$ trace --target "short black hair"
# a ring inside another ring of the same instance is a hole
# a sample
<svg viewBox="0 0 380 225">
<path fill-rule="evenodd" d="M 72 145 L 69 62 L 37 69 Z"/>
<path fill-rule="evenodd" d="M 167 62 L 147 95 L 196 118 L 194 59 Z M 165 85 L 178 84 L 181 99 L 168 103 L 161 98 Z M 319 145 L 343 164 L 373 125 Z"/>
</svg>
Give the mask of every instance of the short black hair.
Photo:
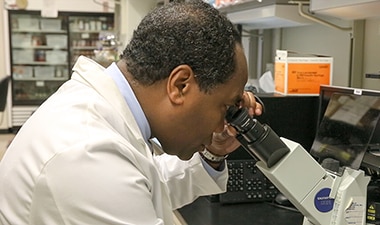
<svg viewBox="0 0 380 225">
<path fill-rule="evenodd" d="M 134 32 L 131 40 L 121 55 L 121 59 L 125 60 L 127 65 L 127 69 L 138 82 L 144 85 L 150 85 L 157 81 L 167 78 L 172 70 L 177 66 L 185 64 L 191 67 L 196 75 L 196 79 L 201 90 L 205 92 L 208 92 L 219 84 L 223 84 L 231 78 L 236 66 L 235 57 L 235 52 L 236 44 L 241 44 L 240 34 L 234 25 L 227 18 L 216 9 L 210 5 L 200 0 L 196 1 L 174 2 L 158 7 L 145 16 L 137 28 Z"/>
</svg>

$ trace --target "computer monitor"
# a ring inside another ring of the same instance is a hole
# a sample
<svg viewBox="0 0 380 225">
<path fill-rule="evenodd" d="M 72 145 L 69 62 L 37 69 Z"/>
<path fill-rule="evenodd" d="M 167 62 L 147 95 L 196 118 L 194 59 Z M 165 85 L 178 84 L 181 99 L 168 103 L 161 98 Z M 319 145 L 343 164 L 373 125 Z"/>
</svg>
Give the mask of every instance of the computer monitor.
<svg viewBox="0 0 380 225">
<path fill-rule="evenodd" d="M 356 169 L 363 165 L 372 169 L 379 170 L 380 164 L 380 158 L 376 158 L 373 154 L 369 154 L 370 151 L 378 151 L 380 136 L 380 124 L 379 120 L 380 114 L 380 91 L 334 86 L 328 86 L 322 85 L 320 89 L 318 123 L 318 131 L 312 146 L 311 154 L 317 157 L 320 161 L 326 158 L 331 158 L 338 159 L 342 166 L 348 166 Z"/>
<path fill-rule="evenodd" d="M 317 123 L 317 127 L 319 127 L 331 97 L 333 93 L 350 94 L 357 95 L 372 96 L 376 96 L 380 97 L 380 91 L 365 89 L 361 89 L 346 87 L 339 86 L 321 85 L 320 88 L 319 100 L 319 104 L 318 108 L 319 108 Z M 376 125 L 374 133 L 370 141 L 369 146 L 370 149 L 379 150 L 380 148 L 380 121 L 378 121 L 377 125 Z"/>
</svg>

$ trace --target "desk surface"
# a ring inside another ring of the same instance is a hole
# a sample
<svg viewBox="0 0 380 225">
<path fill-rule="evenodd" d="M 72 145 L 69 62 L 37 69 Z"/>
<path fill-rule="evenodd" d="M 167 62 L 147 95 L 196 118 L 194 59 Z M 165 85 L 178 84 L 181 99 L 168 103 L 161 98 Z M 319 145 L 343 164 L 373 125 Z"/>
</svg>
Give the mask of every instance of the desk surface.
<svg viewBox="0 0 380 225">
<path fill-rule="evenodd" d="M 239 204 L 223 205 L 217 202 L 210 202 L 207 197 L 201 197 L 191 204 L 178 210 L 188 225 L 262 225 L 302 225 L 303 217 L 301 213 L 277 207 L 270 203 L 257 203 Z"/>
</svg>

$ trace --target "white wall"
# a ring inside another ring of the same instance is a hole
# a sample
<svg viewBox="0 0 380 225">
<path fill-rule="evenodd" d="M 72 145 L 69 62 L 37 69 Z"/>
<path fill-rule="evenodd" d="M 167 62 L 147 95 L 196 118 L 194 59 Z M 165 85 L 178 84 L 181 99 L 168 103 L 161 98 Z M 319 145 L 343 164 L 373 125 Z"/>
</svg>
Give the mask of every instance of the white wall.
<svg viewBox="0 0 380 225">
<path fill-rule="evenodd" d="M 114 6 L 114 1 L 112 0 L 29 0 L 28 3 L 26 10 L 42 10 L 45 4 L 47 3 L 44 2 L 50 2 L 50 4 L 55 3 L 56 8 L 60 11 L 66 11 L 89 12 L 113 12 Z M 104 7 L 102 3 L 103 3 L 109 6 L 108 7 Z"/>
<path fill-rule="evenodd" d="M 363 88 L 369 89 L 380 90 L 380 79 L 365 78 L 365 73 L 373 73 L 380 74 L 380 18 L 376 19 L 367 19 L 365 24 L 364 47 L 364 52 L 363 75 L 362 73 L 363 81 Z"/>
<path fill-rule="evenodd" d="M 283 29 L 282 38 L 282 48 L 308 53 L 326 54 L 334 57 L 333 85 L 346 86 L 350 86 L 349 76 L 351 63 L 350 49 L 351 50 L 351 31 L 341 31 L 317 24 L 308 26 Z M 366 73 L 371 73 L 380 74 L 380 18 L 369 18 L 365 20 L 364 34 L 363 61 L 363 71 L 354 75 L 359 77 L 362 81 L 361 88 L 367 89 L 380 90 L 380 79 L 368 78 L 364 77 Z M 350 21 L 343 21 L 346 26 L 350 26 Z"/>
<path fill-rule="evenodd" d="M 4 32 L 7 28 L 7 21 L 6 16 L 4 13 L 4 4 L 0 2 L 0 49 L 2 49 L 0 56 L 0 79 L 8 75 L 10 75 L 10 70 L 7 64 L 7 61 L 9 61 L 8 46 L 7 47 L 8 41 L 8 36 L 5 36 L 9 33 L 5 32 Z M 11 107 L 11 98 L 10 94 L 8 94 L 8 100 L 5 111 L 4 112 L 0 112 L 0 130 L 7 130 L 11 125 L 9 124 L 11 113 L 10 115 Z M 10 93 L 10 90 L 7 92 Z"/>
<path fill-rule="evenodd" d="M 7 34 L 7 32 L 4 32 L 6 28 L 7 24 L 6 23 L 6 16 L 4 13 L 4 7 L 3 9 L 4 4 L 0 4 L 0 49 L 2 49 L 4 50 L 6 46 L 6 38 L 5 34 Z M 6 67 L 6 62 L 8 59 L 7 55 L 6 57 L 6 52 L 2 51 L 2 54 L 0 54 L 0 79 L 4 76 L 5 76 L 7 72 Z"/>
<path fill-rule="evenodd" d="M 121 35 L 121 39 L 123 46 L 123 47 L 128 43 L 131 38 L 133 34 L 133 32 L 140 22 L 144 16 L 156 6 L 157 2 L 156 0 L 121 0 L 121 11 L 120 16 L 121 20 L 120 27 Z"/>
<path fill-rule="evenodd" d="M 306 26 L 289 28 L 283 29 L 282 36 L 281 46 L 283 50 L 291 50 L 303 53 L 308 53 L 324 55 L 333 57 L 333 84 L 341 86 L 349 86 L 350 54 L 350 32 L 335 29 L 318 24 L 314 24 Z"/>
</svg>

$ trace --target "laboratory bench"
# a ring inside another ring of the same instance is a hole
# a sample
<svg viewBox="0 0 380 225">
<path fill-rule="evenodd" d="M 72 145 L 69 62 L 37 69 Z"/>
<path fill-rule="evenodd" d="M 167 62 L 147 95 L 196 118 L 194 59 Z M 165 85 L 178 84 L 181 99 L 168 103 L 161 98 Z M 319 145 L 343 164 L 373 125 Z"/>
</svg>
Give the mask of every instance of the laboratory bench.
<svg viewBox="0 0 380 225">
<path fill-rule="evenodd" d="M 297 211 L 283 208 L 279 205 L 269 202 L 256 202 L 250 203 L 228 204 L 222 204 L 218 202 L 214 202 L 208 197 L 200 197 L 192 203 L 178 210 L 178 211 L 187 225 L 274 225 L 272 224 L 281 225 L 301 225 L 303 222 L 303 215 Z"/>
</svg>

